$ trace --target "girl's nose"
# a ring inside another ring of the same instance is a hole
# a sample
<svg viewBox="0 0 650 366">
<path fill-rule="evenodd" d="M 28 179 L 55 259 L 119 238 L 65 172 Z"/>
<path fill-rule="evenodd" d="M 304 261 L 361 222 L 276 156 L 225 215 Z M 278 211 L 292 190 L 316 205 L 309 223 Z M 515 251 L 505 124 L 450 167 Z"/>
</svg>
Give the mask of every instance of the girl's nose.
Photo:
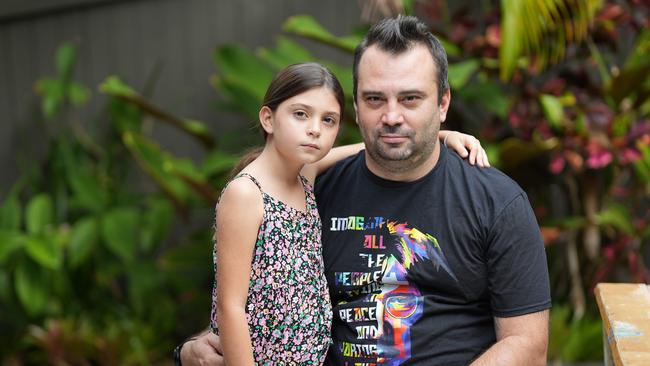
<svg viewBox="0 0 650 366">
<path fill-rule="evenodd" d="M 310 124 L 307 131 L 308 135 L 314 136 L 315 137 L 319 137 L 320 135 L 320 124 L 317 120 L 316 122 Z"/>
</svg>

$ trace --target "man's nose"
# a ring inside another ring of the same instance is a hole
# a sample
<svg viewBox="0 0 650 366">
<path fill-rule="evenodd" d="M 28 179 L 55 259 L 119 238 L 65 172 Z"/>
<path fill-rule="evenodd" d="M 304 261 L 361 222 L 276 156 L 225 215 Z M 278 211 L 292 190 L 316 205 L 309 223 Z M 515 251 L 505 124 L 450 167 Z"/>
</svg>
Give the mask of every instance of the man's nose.
<svg viewBox="0 0 650 366">
<path fill-rule="evenodd" d="M 400 124 L 404 122 L 402 112 L 398 105 L 395 101 L 391 101 L 386 104 L 384 112 L 381 118 L 381 122 L 388 125 L 393 125 Z"/>
</svg>

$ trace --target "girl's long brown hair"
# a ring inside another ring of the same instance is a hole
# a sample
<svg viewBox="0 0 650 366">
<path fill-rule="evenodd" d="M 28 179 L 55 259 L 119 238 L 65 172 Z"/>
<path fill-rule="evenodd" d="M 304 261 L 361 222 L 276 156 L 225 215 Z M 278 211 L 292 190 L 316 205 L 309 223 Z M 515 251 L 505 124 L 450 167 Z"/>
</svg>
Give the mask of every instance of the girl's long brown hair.
<svg viewBox="0 0 650 366">
<path fill-rule="evenodd" d="M 271 111 L 275 112 L 280 104 L 286 100 L 311 89 L 319 87 L 325 87 L 332 91 L 338 102 L 340 109 L 340 115 L 343 116 L 345 102 L 343 90 L 338 80 L 330 70 L 318 63 L 311 62 L 290 65 L 279 72 L 274 78 L 267 89 L 262 105 L 268 107 Z M 263 147 L 255 147 L 246 151 L 230 172 L 231 178 L 235 176 L 261 154 Z M 262 130 L 265 141 L 267 138 L 267 133 Z"/>
</svg>

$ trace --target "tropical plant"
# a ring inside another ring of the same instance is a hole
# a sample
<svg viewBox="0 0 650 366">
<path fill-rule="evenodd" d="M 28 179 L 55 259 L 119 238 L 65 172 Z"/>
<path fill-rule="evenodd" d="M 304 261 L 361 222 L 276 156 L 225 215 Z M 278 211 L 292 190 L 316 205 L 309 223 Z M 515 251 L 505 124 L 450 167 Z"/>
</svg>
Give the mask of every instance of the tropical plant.
<svg viewBox="0 0 650 366">
<path fill-rule="evenodd" d="M 90 96 L 88 89 L 72 81 L 76 47 L 68 42 L 57 51 L 58 77 L 38 80 L 35 87 L 42 99 L 42 111 L 47 124 L 58 124 L 45 165 L 34 167 L 17 182 L 0 208 L 0 313 L 2 362 L 72 364 L 150 364 L 168 357 L 176 332 L 185 335 L 205 325 L 209 309 L 209 292 L 204 289 L 211 283 L 211 246 L 209 224 L 176 240 L 171 234 L 178 220 L 192 220 L 191 214 L 204 207 L 211 208 L 216 200 L 215 187 L 222 183 L 235 159 L 224 151 L 210 150 L 202 165 L 174 157 L 145 134 L 144 121 L 152 117 L 171 124 L 211 149 L 216 144 L 204 124 L 176 117 L 149 102 L 116 77 L 108 77 L 100 89 L 109 96 L 110 127 L 104 136 L 90 133 L 90 122 L 80 122 L 75 112 Z M 140 190 L 131 181 L 136 164 L 158 184 L 159 190 Z M 181 328 L 174 319 L 183 319 Z"/>
</svg>

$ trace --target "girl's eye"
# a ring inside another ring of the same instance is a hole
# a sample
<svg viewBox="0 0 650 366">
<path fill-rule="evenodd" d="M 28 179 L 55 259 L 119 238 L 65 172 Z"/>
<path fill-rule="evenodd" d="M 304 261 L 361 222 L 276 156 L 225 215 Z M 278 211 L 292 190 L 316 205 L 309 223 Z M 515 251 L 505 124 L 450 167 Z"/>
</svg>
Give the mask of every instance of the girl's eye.
<svg viewBox="0 0 650 366">
<path fill-rule="evenodd" d="M 324 120 L 324 122 L 330 125 L 334 125 L 338 123 L 337 122 L 336 118 L 332 117 L 325 117 Z"/>
<path fill-rule="evenodd" d="M 304 111 L 295 111 L 294 114 L 297 118 L 303 119 L 308 117 L 307 113 Z"/>
</svg>

